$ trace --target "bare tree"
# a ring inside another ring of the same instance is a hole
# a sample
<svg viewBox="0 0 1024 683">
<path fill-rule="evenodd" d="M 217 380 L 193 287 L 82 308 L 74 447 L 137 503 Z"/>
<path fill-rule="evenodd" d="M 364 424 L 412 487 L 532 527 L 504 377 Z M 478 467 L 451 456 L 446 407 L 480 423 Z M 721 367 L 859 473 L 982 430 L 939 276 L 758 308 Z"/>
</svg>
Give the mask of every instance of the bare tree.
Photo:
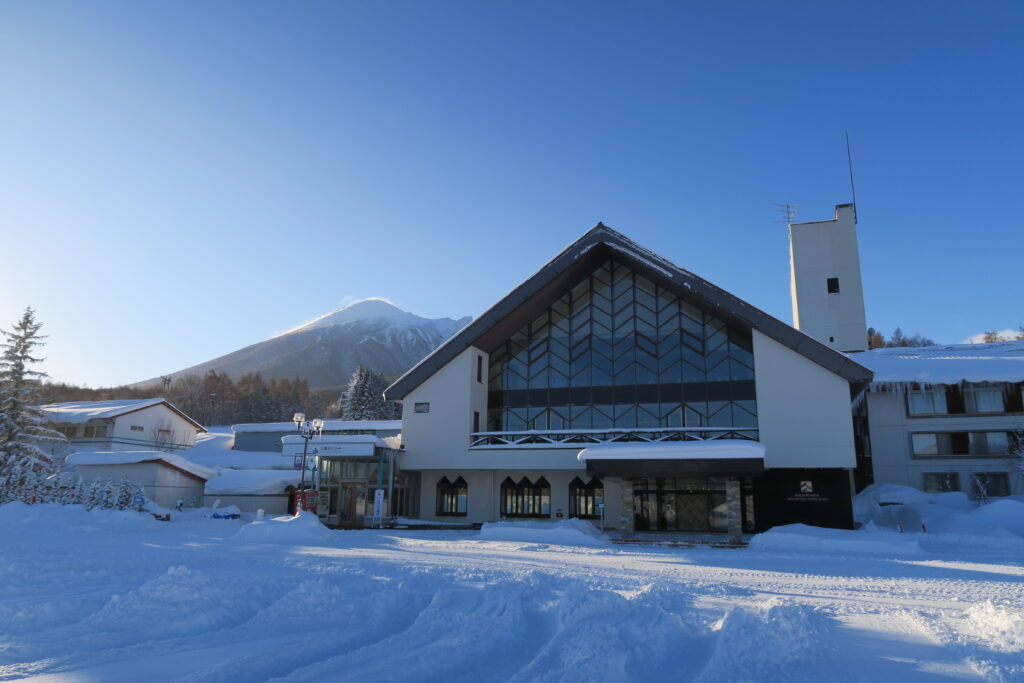
<svg viewBox="0 0 1024 683">
<path fill-rule="evenodd" d="M 152 441 L 156 450 L 165 450 L 170 451 L 174 450 L 173 425 L 169 422 L 165 421 L 154 425 L 151 429 Z"/>
</svg>

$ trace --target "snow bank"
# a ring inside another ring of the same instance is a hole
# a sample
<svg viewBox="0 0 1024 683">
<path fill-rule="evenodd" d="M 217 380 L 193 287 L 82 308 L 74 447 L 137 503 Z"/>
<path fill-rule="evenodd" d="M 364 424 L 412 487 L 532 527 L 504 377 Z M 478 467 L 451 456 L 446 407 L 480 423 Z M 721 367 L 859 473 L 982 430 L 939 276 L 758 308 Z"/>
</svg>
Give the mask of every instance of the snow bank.
<svg viewBox="0 0 1024 683">
<path fill-rule="evenodd" d="M 261 495 L 284 494 L 286 486 L 298 486 L 301 480 L 301 471 L 290 470 L 240 469 L 242 470 L 223 470 L 219 476 L 207 481 L 205 488 L 206 495 Z"/>
<path fill-rule="evenodd" d="M 855 497 L 854 506 L 855 519 L 862 524 L 886 528 L 897 528 L 901 523 L 905 531 L 918 532 L 924 527 L 928 538 L 944 542 L 973 546 L 985 546 L 1001 549 L 1010 546 L 1024 548 L 1024 502 L 1011 499 L 999 499 L 980 506 L 960 492 L 929 494 L 910 487 L 888 484 L 877 484 L 868 487 Z"/>
<path fill-rule="evenodd" d="M 79 466 L 116 465 L 135 464 L 149 462 L 160 462 L 185 471 L 205 480 L 211 479 L 217 476 L 217 471 L 192 462 L 179 454 L 162 451 L 93 451 L 72 453 L 65 459 L 68 464 Z"/>
<path fill-rule="evenodd" d="M 507 541 L 562 545 L 603 546 L 610 545 L 610 540 L 593 525 L 585 520 L 575 519 L 569 519 L 552 522 L 532 521 L 484 523 L 477 537 L 482 540 L 495 541 Z"/>
<path fill-rule="evenodd" d="M 260 521 L 254 521 L 243 526 L 230 540 L 243 543 L 274 543 L 304 545 L 321 545 L 330 541 L 332 532 L 324 526 L 312 512 L 303 512 L 298 516 L 282 516 Z"/>
<path fill-rule="evenodd" d="M 819 609 L 804 605 L 784 602 L 776 597 L 753 605 L 752 609 L 733 608 L 711 627 L 715 637 L 712 652 L 697 681 L 735 681 L 794 680 L 804 676 L 794 676 L 793 665 L 800 661 L 802 670 L 811 661 L 824 659 L 828 655 L 825 636 L 829 630 L 829 618 Z"/>
<path fill-rule="evenodd" d="M 757 441 L 737 439 L 716 439 L 703 441 L 649 442 L 627 442 L 600 444 L 588 447 L 580 451 L 577 456 L 578 462 L 585 463 L 589 460 L 602 459 L 764 459 L 765 446 Z"/>
<path fill-rule="evenodd" d="M 894 530 L 869 528 L 855 531 L 850 530 L 821 528 L 800 524 L 792 524 L 772 528 L 766 532 L 754 536 L 749 543 L 750 548 L 762 551 L 785 552 L 826 552 L 838 554 L 904 556 L 921 554 L 922 550 L 916 542 L 916 536 L 911 534 L 900 534 Z"/>
</svg>

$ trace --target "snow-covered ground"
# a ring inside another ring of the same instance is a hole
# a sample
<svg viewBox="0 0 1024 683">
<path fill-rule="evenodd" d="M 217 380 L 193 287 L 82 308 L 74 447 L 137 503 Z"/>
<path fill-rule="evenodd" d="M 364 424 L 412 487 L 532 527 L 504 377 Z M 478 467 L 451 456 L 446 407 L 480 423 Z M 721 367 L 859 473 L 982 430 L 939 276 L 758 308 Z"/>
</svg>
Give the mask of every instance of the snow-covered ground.
<svg viewBox="0 0 1024 683">
<path fill-rule="evenodd" d="M 1015 547 L 927 544 L 920 536 L 875 526 L 859 532 L 833 532 L 794 525 L 762 535 L 747 549 L 687 549 L 612 545 L 572 525 L 498 525 L 478 531 L 327 531 L 310 516 L 259 521 L 207 519 L 197 510 L 163 523 L 137 513 L 14 503 L 0 509 L 0 678 L 83 681 L 348 681 L 775 680 L 904 681 L 943 678 L 1024 680 L 1024 552 Z"/>
</svg>

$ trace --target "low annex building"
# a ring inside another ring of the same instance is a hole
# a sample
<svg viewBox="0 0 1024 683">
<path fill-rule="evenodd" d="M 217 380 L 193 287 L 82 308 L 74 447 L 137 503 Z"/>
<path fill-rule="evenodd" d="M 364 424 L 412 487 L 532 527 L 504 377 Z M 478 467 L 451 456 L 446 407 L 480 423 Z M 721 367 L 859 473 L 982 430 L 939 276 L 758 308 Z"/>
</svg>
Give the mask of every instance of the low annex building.
<svg viewBox="0 0 1024 683">
<path fill-rule="evenodd" d="M 76 449 L 107 450 L 141 450 L 152 449 L 171 451 L 187 449 L 195 445 L 196 435 L 207 431 L 204 427 L 163 398 L 84 401 L 47 404 L 39 407 L 55 429 L 63 434 Z"/>
<path fill-rule="evenodd" d="M 403 403 L 401 468 L 420 475 L 419 517 L 427 520 L 484 522 L 513 518 L 584 517 L 628 535 L 635 530 L 728 531 L 734 536 L 792 522 L 852 528 L 852 471 L 856 463 L 850 405 L 872 379 L 872 373 L 852 359 L 599 224 L 386 389 L 386 398 Z"/>
<path fill-rule="evenodd" d="M 947 345 L 918 348 L 882 348 L 856 355 L 856 360 L 875 371 L 874 381 L 854 409 L 859 461 L 858 483 L 890 483 L 910 486 L 932 493 L 961 491 L 978 500 L 1024 493 L 1024 474 L 1018 470 L 1010 449 L 1024 429 L 1024 341 L 1006 341 L 998 343 Z"/>
</svg>

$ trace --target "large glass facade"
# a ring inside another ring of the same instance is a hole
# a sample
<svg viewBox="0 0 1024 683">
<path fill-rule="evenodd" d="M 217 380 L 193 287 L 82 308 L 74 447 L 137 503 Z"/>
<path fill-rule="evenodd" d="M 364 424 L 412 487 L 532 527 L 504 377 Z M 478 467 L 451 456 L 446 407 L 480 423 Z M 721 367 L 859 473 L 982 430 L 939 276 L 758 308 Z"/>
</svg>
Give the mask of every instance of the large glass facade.
<svg viewBox="0 0 1024 683">
<path fill-rule="evenodd" d="M 752 347 L 750 335 L 695 307 L 671 291 L 618 262 L 609 259 L 498 348 L 490 355 L 488 431 L 640 429 L 713 427 L 743 429 L 730 437 L 756 439 L 757 418 Z"/>
</svg>

